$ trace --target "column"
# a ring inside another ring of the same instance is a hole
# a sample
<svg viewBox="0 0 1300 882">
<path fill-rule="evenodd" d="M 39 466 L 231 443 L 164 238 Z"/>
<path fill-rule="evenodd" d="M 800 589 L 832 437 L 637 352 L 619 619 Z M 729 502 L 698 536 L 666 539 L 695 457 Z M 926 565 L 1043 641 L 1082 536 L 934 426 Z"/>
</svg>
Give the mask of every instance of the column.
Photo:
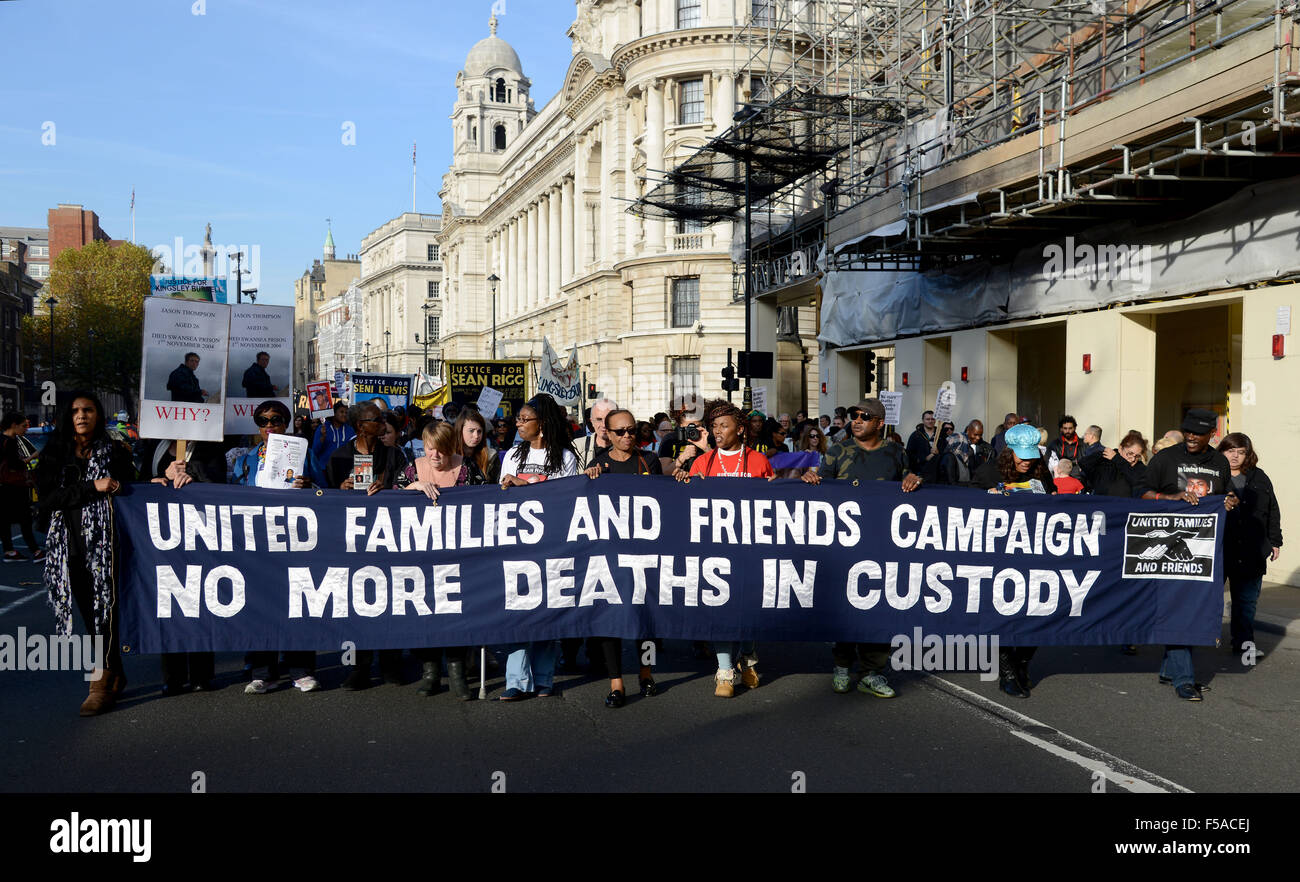
<svg viewBox="0 0 1300 882">
<path fill-rule="evenodd" d="M 557 186 L 550 191 L 548 201 L 549 216 L 548 223 L 548 292 L 549 298 L 557 297 L 560 291 L 562 266 L 561 259 L 561 189 Z"/>
<path fill-rule="evenodd" d="M 538 290 L 534 305 L 548 301 L 553 293 L 550 284 L 551 237 L 550 222 L 550 199 L 549 192 L 544 192 L 540 198 L 538 206 Z"/>
<path fill-rule="evenodd" d="M 664 165 L 664 98 L 662 81 L 657 79 L 652 81 L 647 91 L 646 106 L 646 126 L 644 144 L 647 158 L 646 173 L 647 178 L 646 187 L 647 192 L 652 189 L 663 179 Z M 652 253 L 663 252 L 665 240 L 665 225 L 663 219 L 648 216 L 645 220 L 647 250 Z"/>
<path fill-rule="evenodd" d="M 574 277 L 574 186 L 573 179 L 567 177 L 563 180 L 560 203 L 561 255 L 560 259 L 562 280 L 567 283 Z"/>
<path fill-rule="evenodd" d="M 614 129 L 613 120 L 607 117 L 600 125 L 602 151 L 600 171 L 600 187 L 597 234 L 598 250 L 597 259 L 602 262 L 613 263 L 615 259 L 613 254 L 615 241 L 612 229 L 613 225 L 612 210 L 614 191 Z"/>
<path fill-rule="evenodd" d="M 588 150 L 585 137 L 577 138 L 575 153 L 575 166 L 573 220 L 574 250 L 574 277 L 584 276 L 589 258 L 587 251 L 589 241 L 586 227 L 587 205 L 586 187 Z"/>
<path fill-rule="evenodd" d="M 503 307 L 503 314 L 514 314 L 515 292 L 518 286 L 519 266 L 518 227 L 517 219 L 512 218 L 509 224 L 509 240 L 507 262 L 507 283 L 505 296 L 502 303 Z"/>
<path fill-rule="evenodd" d="M 538 205 L 535 201 L 527 208 L 527 286 L 523 303 L 524 311 L 532 308 L 538 303 L 539 257 Z"/>
</svg>

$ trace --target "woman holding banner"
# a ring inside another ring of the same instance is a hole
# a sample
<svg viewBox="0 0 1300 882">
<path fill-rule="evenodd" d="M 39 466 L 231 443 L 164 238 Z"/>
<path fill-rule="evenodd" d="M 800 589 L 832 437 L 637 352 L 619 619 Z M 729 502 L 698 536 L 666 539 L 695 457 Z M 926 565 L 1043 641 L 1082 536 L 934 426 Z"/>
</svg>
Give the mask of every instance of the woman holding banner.
<svg viewBox="0 0 1300 882">
<path fill-rule="evenodd" d="M 442 489 L 461 486 L 483 485 L 486 479 L 477 464 L 462 455 L 457 440 L 460 436 L 449 423 L 431 421 L 426 423 L 422 437 L 424 454 L 406 468 L 407 490 L 425 493 L 431 501 L 437 501 Z M 470 700 L 471 696 L 466 677 L 468 647 L 460 646 L 445 649 L 448 662 L 447 670 L 449 687 L 456 698 L 463 701 Z M 419 693 L 431 696 L 437 692 L 440 680 L 440 661 L 444 650 L 440 648 L 412 649 L 412 654 L 422 662 L 422 675 Z"/>
<path fill-rule="evenodd" d="M 679 481 L 687 481 L 692 477 L 749 477 L 773 479 L 775 474 L 768 457 L 745 445 L 745 417 L 741 410 L 728 401 L 717 400 L 705 403 L 704 424 L 712 433 L 715 443 L 714 449 L 696 458 L 688 473 L 679 467 L 673 476 Z M 725 650 L 717 651 L 718 670 L 715 676 L 715 697 L 734 697 L 737 660 L 740 667 L 740 682 L 748 689 L 758 688 L 759 676 L 756 671 L 756 648 L 753 641 L 732 641 Z M 755 419 L 749 425 L 756 431 L 761 427 Z"/>
<path fill-rule="evenodd" d="M 992 492 L 1006 494 L 1021 492 L 1056 494 L 1056 486 L 1039 446 L 1041 431 L 1026 422 L 1007 430 L 1004 436 L 1006 445 L 997 459 L 991 460 L 976 470 L 972 477 L 973 486 Z M 1028 668 L 1037 646 L 1020 647 L 1002 646 L 999 651 L 999 683 L 1003 692 L 1014 697 L 1030 698 L 1031 683 Z"/>
<path fill-rule="evenodd" d="M 606 415 L 605 421 L 611 444 L 595 455 L 585 472 L 588 477 L 594 479 L 605 474 L 663 475 L 657 452 L 653 448 L 647 451 L 636 447 L 640 430 L 631 411 L 617 408 Z M 607 708 L 622 708 L 625 703 L 625 689 L 621 669 L 622 641 L 616 637 L 597 637 L 594 642 L 600 647 L 610 682 L 610 692 L 604 701 Z M 651 664 L 645 663 L 654 657 L 650 646 L 659 642 L 652 638 L 640 644 L 650 655 L 643 655 L 639 673 L 640 694 L 645 698 L 658 694 Z"/>
<path fill-rule="evenodd" d="M 516 421 L 519 441 L 504 457 L 501 464 L 500 486 L 504 489 L 514 486 L 522 486 L 550 479 L 574 476 L 578 473 L 578 459 L 572 443 L 564 412 L 551 396 L 541 393 L 529 400 L 519 411 Z M 505 701 L 517 700 L 534 691 L 539 699 L 555 695 L 553 684 L 556 658 L 555 640 L 511 645 L 507 662 L 506 689 L 499 699 Z"/>
<path fill-rule="evenodd" d="M 104 665 L 94 671 L 87 696 L 80 709 L 81 716 L 93 716 L 109 710 L 126 685 L 118 636 L 118 608 L 112 549 L 114 544 L 111 496 L 136 477 L 130 449 L 108 436 L 104 408 L 95 393 L 75 393 L 58 418 L 56 428 L 40 457 L 36 478 L 40 504 L 49 521 L 44 579 L 59 634 L 72 634 L 72 608 L 75 604 L 89 632 L 106 640 Z"/>
<path fill-rule="evenodd" d="M 276 400 L 268 400 L 257 406 L 253 418 L 260 434 L 260 443 L 240 456 L 235 466 L 233 483 L 256 487 L 257 474 L 265 460 L 268 439 L 272 435 L 285 433 L 290 425 L 291 414 L 287 406 Z M 276 689 L 280 676 L 279 652 L 275 651 L 250 652 L 245 659 L 252 680 L 245 688 L 245 694 L 262 694 Z M 293 686 L 303 692 L 317 691 L 320 687 L 315 677 L 316 667 L 316 653 L 312 651 L 291 651 L 284 654 L 285 669 L 301 668 L 302 676 L 293 680 Z M 303 470 L 307 475 L 316 471 L 310 448 L 306 452 L 307 459 Z M 293 482 L 294 489 L 302 489 L 310 486 L 310 480 L 300 474 Z M 260 667 L 266 667 L 267 671 L 265 678 L 257 675 Z"/>
</svg>

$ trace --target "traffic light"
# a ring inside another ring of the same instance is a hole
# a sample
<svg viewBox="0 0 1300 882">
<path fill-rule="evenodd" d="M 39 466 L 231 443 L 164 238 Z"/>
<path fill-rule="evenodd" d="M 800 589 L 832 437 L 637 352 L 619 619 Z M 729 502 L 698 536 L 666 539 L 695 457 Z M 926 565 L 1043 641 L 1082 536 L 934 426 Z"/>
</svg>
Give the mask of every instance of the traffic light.
<svg viewBox="0 0 1300 882">
<path fill-rule="evenodd" d="M 592 383 L 587 383 L 587 398 L 592 399 L 598 398 L 596 384 Z"/>
<path fill-rule="evenodd" d="M 736 378 L 736 369 L 730 363 L 722 369 L 722 389 L 725 391 L 738 391 L 740 387 L 739 382 Z"/>
<path fill-rule="evenodd" d="M 876 357 L 873 352 L 867 352 L 864 359 L 864 394 L 870 394 L 875 384 Z"/>
</svg>

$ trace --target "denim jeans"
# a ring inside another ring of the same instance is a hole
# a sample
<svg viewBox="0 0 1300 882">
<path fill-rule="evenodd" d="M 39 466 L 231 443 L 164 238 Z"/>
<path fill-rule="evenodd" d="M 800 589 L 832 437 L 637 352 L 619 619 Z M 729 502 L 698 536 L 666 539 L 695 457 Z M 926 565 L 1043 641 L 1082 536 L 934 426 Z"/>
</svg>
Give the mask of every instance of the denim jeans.
<svg viewBox="0 0 1300 882">
<path fill-rule="evenodd" d="M 755 655 L 755 641 L 734 641 L 726 644 L 719 644 L 715 646 L 718 663 L 718 669 L 723 671 L 733 669 L 736 655 L 751 656 Z"/>
<path fill-rule="evenodd" d="M 1170 678 L 1175 689 L 1184 685 L 1194 684 L 1195 678 L 1190 646 L 1166 646 L 1160 669 L 1160 676 Z"/>
<path fill-rule="evenodd" d="M 1233 652 L 1240 652 L 1240 648 L 1245 641 L 1254 642 L 1254 623 L 1257 604 L 1262 588 L 1262 575 L 1248 578 L 1229 578 L 1229 586 L 1231 598 L 1231 617 L 1230 630 Z"/>
<path fill-rule="evenodd" d="M 533 692 L 540 688 L 549 688 L 553 686 L 556 658 L 557 654 L 555 641 L 542 641 L 524 644 L 512 644 L 506 647 L 509 653 L 506 668 L 506 689 L 518 689 L 524 692 Z"/>
</svg>

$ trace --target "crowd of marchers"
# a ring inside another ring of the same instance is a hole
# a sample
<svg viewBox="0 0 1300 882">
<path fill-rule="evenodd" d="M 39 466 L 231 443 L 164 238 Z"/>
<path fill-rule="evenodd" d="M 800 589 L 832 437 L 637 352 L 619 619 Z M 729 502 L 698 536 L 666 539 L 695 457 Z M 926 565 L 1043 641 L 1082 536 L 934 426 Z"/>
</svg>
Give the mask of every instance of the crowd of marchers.
<svg viewBox="0 0 1300 882">
<path fill-rule="evenodd" d="M 999 493 L 1082 493 L 1197 503 L 1209 496 L 1223 496 L 1226 510 L 1225 574 L 1231 593 L 1231 648 L 1235 654 L 1254 644 L 1253 619 L 1267 564 L 1282 547 L 1278 501 L 1251 439 L 1239 432 L 1218 436 L 1218 416 L 1207 410 L 1189 409 L 1180 426 L 1153 443 L 1131 430 L 1113 447 L 1103 441 L 1101 428 L 1061 415 L 1055 436 L 1010 412 L 989 440 L 979 419 L 958 430 L 927 412 L 906 441 L 886 425 L 883 403 L 872 397 L 813 420 L 804 413 L 774 417 L 718 399 L 643 420 L 609 399 L 595 400 L 579 426 L 549 395 L 538 394 L 509 416 L 490 419 L 472 406 L 392 407 L 382 398 L 335 406 L 333 416 L 319 423 L 270 399 L 253 409 L 258 436 L 186 444 L 182 458 L 175 441 L 136 441 L 135 449 L 109 426 L 103 406 L 93 393 L 77 393 L 62 410 L 39 456 L 23 438 L 30 420 L 19 412 L 4 415 L 0 467 L 5 561 L 26 559 L 13 545 L 12 527 L 19 525 L 30 555 L 41 562 L 58 633 L 71 633 L 74 608 L 90 633 L 105 636 L 109 649 L 101 676 L 94 677 L 80 713 L 93 716 L 111 708 L 126 684 L 119 648 L 111 496 L 139 479 L 180 489 L 193 482 L 256 485 L 271 435 L 288 432 L 308 440 L 306 462 L 293 487 L 422 493 L 432 500 L 459 487 L 494 483 L 506 489 L 539 481 L 621 474 L 689 480 L 694 476 L 822 481 L 896 483 L 904 494 L 932 485 L 957 485 Z M 628 693 L 622 670 L 623 641 L 605 635 L 506 646 L 504 701 L 555 696 L 557 670 L 575 671 L 582 651 L 590 670 L 609 678 L 608 708 L 623 707 Z M 838 694 L 852 692 L 855 662 L 861 671 L 855 689 L 878 698 L 893 698 L 889 644 L 836 642 L 831 649 L 832 687 Z M 288 683 L 302 692 L 318 691 L 317 652 L 264 652 L 245 655 L 245 692 L 262 695 Z M 471 699 L 467 676 L 481 655 L 475 647 L 410 647 L 420 667 L 419 693 L 439 693 L 443 672 L 455 698 Z M 743 641 L 693 646 L 697 657 L 716 659 L 715 695 L 728 698 L 759 685 L 757 646 Z M 213 653 L 165 654 L 161 659 L 163 695 L 214 688 Z M 359 649 L 341 688 L 356 691 L 373 685 L 375 656 L 384 683 L 403 683 L 403 650 Z M 1201 701 L 1190 646 L 1166 646 L 1159 676 L 1182 699 Z M 1033 686 L 1028 669 L 1035 647 L 1019 646 L 1000 648 L 999 683 L 1005 693 L 1027 699 Z M 659 642 L 649 633 L 638 643 L 638 691 L 644 698 L 658 694 L 649 644 Z M 42 548 L 34 537 L 33 516 L 46 541 Z"/>
</svg>

